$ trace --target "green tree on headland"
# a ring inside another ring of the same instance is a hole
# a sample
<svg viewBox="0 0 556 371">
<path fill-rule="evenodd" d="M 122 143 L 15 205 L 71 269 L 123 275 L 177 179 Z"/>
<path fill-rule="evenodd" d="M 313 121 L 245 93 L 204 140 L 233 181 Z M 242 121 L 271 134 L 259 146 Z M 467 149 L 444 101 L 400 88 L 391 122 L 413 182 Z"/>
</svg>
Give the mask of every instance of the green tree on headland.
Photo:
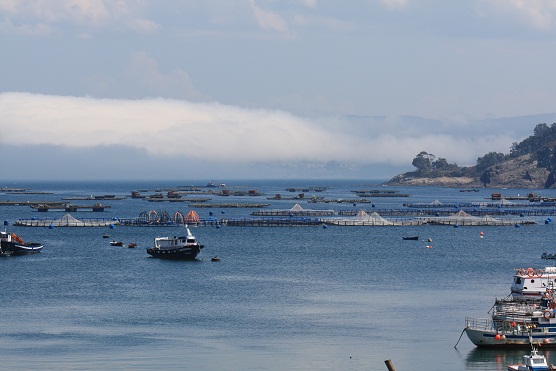
<svg viewBox="0 0 556 371">
<path fill-rule="evenodd" d="M 529 155 L 530 160 L 536 160 L 537 164 L 537 168 L 543 168 L 548 170 L 551 174 L 549 180 L 550 185 L 556 184 L 556 122 L 549 126 L 545 122 L 535 126 L 533 134 L 519 143 L 515 142 L 511 144 L 509 154 L 491 151 L 481 157 L 477 158 L 476 165 L 471 167 L 460 167 L 456 164 L 450 164 L 445 158 L 439 157 L 425 151 L 422 151 L 413 159 L 412 164 L 417 170 L 413 172 L 406 173 L 406 176 L 413 176 L 420 177 L 435 178 L 444 176 L 453 177 L 465 176 L 474 178 L 481 181 L 486 186 L 490 183 L 491 177 L 498 173 L 496 165 L 515 158 L 525 155 Z M 531 175 L 528 171 L 524 176 L 530 179 Z"/>
<path fill-rule="evenodd" d="M 413 159 L 412 164 L 412 165 L 418 169 L 418 172 L 425 173 L 429 172 L 432 166 L 432 161 L 434 161 L 435 156 L 424 151 L 422 151 Z"/>
</svg>

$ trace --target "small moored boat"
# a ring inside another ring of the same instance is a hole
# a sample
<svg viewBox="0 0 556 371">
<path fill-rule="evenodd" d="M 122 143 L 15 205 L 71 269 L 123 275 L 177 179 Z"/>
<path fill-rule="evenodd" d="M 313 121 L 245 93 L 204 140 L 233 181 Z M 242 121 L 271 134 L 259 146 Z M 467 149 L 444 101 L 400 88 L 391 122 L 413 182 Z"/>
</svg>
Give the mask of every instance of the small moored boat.
<svg viewBox="0 0 556 371">
<path fill-rule="evenodd" d="M 187 232 L 187 236 L 175 237 L 156 237 L 154 240 L 154 246 L 151 248 L 147 248 L 147 253 L 153 257 L 157 258 L 181 260 L 194 260 L 201 251 L 204 246 L 198 243 L 195 236 L 192 235 L 187 225 L 185 227 Z"/>
<path fill-rule="evenodd" d="M 541 256 L 542 259 L 546 259 L 547 260 L 552 259 L 556 259 L 556 254 L 554 253 L 551 254 L 544 252 Z"/>
<path fill-rule="evenodd" d="M 551 365 L 549 366 L 546 359 L 544 355 L 540 355 L 535 347 L 532 347 L 531 354 L 523 356 L 525 363 L 521 364 L 508 365 L 507 368 L 510 371 L 539 371 L 552 370 L 555 368 Z"/>
<path fill-rule="evenodd" d="M 419 236 L 405 236 L 407 237 L 402 237 L 403 240 L 419 240 Z"/>
<path fill-rule="evenodd" d="M 111 241 L 110 244 L 112 246 L 122 246 L 124 245 L 122 241 Z"/>
</svg>

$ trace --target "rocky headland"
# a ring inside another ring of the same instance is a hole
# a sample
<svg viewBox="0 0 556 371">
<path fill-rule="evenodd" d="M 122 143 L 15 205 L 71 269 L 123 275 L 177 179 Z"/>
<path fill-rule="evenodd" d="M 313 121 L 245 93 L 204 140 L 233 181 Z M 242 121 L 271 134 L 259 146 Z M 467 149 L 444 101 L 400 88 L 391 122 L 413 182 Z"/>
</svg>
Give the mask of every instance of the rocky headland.
<svg viewBox="0 0 556 371">
<path fill-rule="evenodd" d="M 459 167 L 454 164 L 448 164 L 446 160 L 441 158 L 437 159 L 434 155 L 422 152 L 412 161 L 417 170 L 397 175 L 384 184 L 392 186 L 435 186 L 469 188 L 536 188 L 543 189 L 556 187 L 556 123 L 550 126 L 543 124 L 536 125 L 534 134 L 520 143 L 514 143 L 509 154 L 490 152 L 477 160 L 477 165 L 470 167 Z"/>
</svg>

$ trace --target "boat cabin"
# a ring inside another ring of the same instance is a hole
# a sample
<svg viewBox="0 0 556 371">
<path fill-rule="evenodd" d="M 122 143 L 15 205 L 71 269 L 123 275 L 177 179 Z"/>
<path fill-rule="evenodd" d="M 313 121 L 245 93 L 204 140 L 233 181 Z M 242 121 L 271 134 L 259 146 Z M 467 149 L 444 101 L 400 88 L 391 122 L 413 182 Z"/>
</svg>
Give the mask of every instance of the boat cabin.
<svg viewBox="0 0 556 371">
<path fill-rule="evenodd" d="M 165 237 L 157 237 L 155 240 L 155 248 L 174 248 L 185 245 L 186 243 L 186 237 L 182 236 L 180 237 L 176 237 L 174 236 L 173 238 Z"/>
<path fill-rule="evenodd" d="M 536 349 L 533 349 L 530 355 L 524 355 L 523 357 L 526 364 L 508 365 L 508 371 L 537 371 L 552 370 L 553 368 L 547 364 L 547 361 L 544 355 L 539 355 Z"/>
<path fill-rule="evenodd" d="M 512 296 L 516 298 L 527 299 L 540 299 L 549 291 L 556 292 L 556 267 L 546 267 L 544 270 L 540 269 L 526 268 L 519 268 L 513 278 L 511 289 Z"/>
</svg>

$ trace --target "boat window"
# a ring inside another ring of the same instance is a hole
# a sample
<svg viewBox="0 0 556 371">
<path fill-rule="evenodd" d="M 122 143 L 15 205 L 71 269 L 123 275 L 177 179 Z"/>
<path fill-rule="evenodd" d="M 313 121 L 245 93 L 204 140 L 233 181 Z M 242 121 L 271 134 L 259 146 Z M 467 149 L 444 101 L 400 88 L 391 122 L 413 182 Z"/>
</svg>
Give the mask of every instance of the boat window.
<svg viewBox="0 0 556 371">
<path fill-rule="evenodd" d="M 521 277 L 516 277 L 515 283 L 519 285 L 520 283 L 521 285 Z"/>
<path fill-rule="evenodd" d="M 539 364 L 544 363 L 544 360 L 542 359 L 533 359 L 533 363 L 535 364 Z"/>
<path fill-rule="evenodd" d="M 531 283 L 534 283 L 536 281 L 533 279 L 532 278 Z"/>
</svg>

